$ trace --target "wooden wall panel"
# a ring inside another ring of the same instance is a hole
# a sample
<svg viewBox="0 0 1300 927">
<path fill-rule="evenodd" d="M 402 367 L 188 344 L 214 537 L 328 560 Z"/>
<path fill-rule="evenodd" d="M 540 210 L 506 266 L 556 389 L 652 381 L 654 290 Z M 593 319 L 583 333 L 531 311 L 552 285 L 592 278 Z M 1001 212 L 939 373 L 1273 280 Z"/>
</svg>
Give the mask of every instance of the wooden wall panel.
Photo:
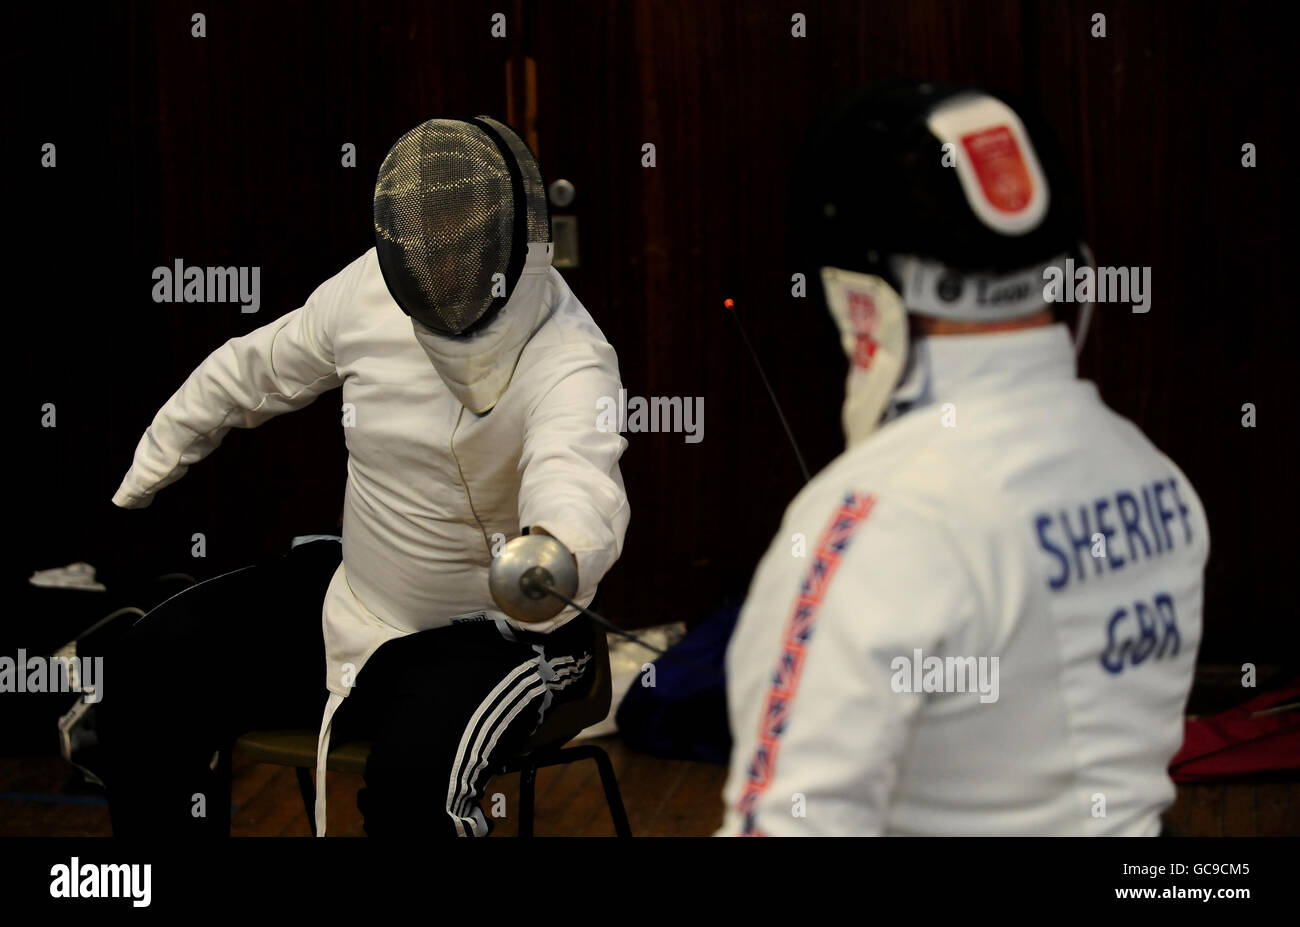
<svg viewBox="0 0 1300 927">
<path fill-rule="evenodd" d="M 25 549 L 7 568 L 19 583 L 30 570 L 87 558 L 117 576 L 183 567 L 208 575 L 282 548 L 291 534 L 331 527 L 340 507 L 345 461 L 334 396 L 227 443 L 147 512 L 117 513 L 107 504 L 149 415 L 215 346 L 301 304 L 314 287 L 369 245 L 369 198 L 377 163 L 399 133 L 432 114 L 506 113 L 508 96 L 523 94 L 523 56 L 535 61 L 539 150 L 546 174 L 575 182 L 583 262 L 566 276 L 618 349 L 626 385 L 634 394 L 705 397 L 704 442 L 687 445 L 679 434 L 631 435 L 625 468 L 634 514 L 624 559 L 605 585 L 605 609 L 627 626 L 698 616 L 739 595 L 802 479 L 721 299 L 734 297 L 809 462 L 817 469 L 838 453 L 843 363 L 825 310 L 792 296 L 783 204 L 791 157 L 817 111 L 843 90 L 893 73 L 992 84 L 1038 101 L 1081 175 L 1091 239 L 1102 262 L 1153 267 L 1154 310 L 1145 316 L 1104 308 L 1082 362 L 1110 402 L 1180 462 L 1205 499 L 1214 533 L 1205 652 L 1226 662 L 1288 653 L 1289 518 L 1297 501 L 1284 410 L 1294 333 L 1282 246 L 1294 197 L 1284 167 L 1297 91 L 1267 5 L 820 0 L 796 5 L 807 15 L 807 38 L 792 38 L 788 5 L 719 0 L 351 4 L 213 4 L 205 41 L 189 37 L 190 7 L 175 3 L 104 4 L 81 12 L 72 30 L 53 6 L 5 7 L 7 105 L 16 140 L 0 154 L 16 183 L 28 246 L 17 251 L 15 298 L 22 329 L 19 372 L 11 385 L 21 483 L 14 528 Z M 221 306 L 157 306 L 149 299 L 151 268 L 179 257 L 196 263 L 251 263 L 262 267 L 263 309 L 255 317 Z M 57 172 L 34 167 L 37 140 L 60 143 Z M 34 409 L 56 402 L 60 428 L 39 429 Z M 188 559 L 192 532 L 209 535 L 208 561 Z M 1239 428 L 1241 403 L 1258 404 L 1260 428 Z M 508 12 L 510 37 L 491 39 L 489 16 Z M 1259 145 L 1259 168 L 1239 167 L 1242 142 Z M 339 167 L 342 143 L 358 145 L 358 168 Z M 1108 15 L 1107 39 L 1087 32 L 1095 11 Z M 640 167 L 644 142 L 656 144 L 657 167 Z"/>
<path fill-rule="evenodd" d="M 1184 467 L 1206 501 L 1214 534 L 1203 652 L 1209 657 L 1262 661 L 1292 640 L 1280 612 L 1290 544 L 1269 509 L 1297 510 L 1286 428 L 1240 428 L 1243 401 L 1279 413 L 1293 329 L 1282 291 L 1284 113 L 1294 112 L 1295 84 L 1286 77 L 1283 44 L 1260 8 L 1207 4 L 825 2 L 798 5 L 808 16 L 807 39 L 790 37 L 790 10 L 764 4 L 665 2 L 608 5 L 538 1 L 535 27 L 546 167 L 576 181 L 585 264 L 573 283 L 620 350 L 626 384 L 634 393 L 705 396 L 706 441 L 689 447 L 672 435 L 632 435 L 625 466 L 635 514 L 623 564 L 607 588 L 611 609 L 637 624 L 698 613 L 739 592 L 801 481 L 790 451 L 720 300 L 735 297 L 807 457 L 818 468 L 839 450 L 838 412 L 843 364 L 824 310 L 791 297 L 782 200 L 793 151 L 816 113 L 842 90 L 897 74 L 990 85 L 1012 91 L 1038 105 L 1058 132 L 1080 176 L 1091 240 L 1102 263 L 1153 267 L 1154 309 L 1145 315 L 1103 306 L 1081 364 L 1112 406 L 1135 421 Z M 1240 168 L 1240 144 L 1250 139 L 1274 159 L 1253 172 Z M 658 167 L 639 168 L 639 146 L 656 143 Z M 1108 37 L 1091 37 L 1092 14 L 1107 15 Z"/>
</svg>

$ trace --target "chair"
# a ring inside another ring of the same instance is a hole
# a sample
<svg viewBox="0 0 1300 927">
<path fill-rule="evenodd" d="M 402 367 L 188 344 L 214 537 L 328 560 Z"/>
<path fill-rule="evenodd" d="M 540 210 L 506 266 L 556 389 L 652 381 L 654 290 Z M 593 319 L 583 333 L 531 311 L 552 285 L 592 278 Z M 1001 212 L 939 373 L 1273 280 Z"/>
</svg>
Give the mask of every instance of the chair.
<svg viewBox="0 0 1300 927">
<path fill-rule="evenodd" d="M 587 695 L 581 699 L 558 705 L 549 710 L 541 726 L 530 736 L 523 753 L 504 762 L 497 769 L 498 774 L 518 772 L 520 776 L 520 815 L 518 837 L 533 837 L 535 785 L 537 769 L 591 759 L 597 764 L 606 800 L 618 837 L 631 837 L 630 826 L 610 759 L 603 749 L 593 744 L 564 747 L 585 728 L 605 720 L 612 698 L 611 676 L 606 635 L 598 630 L 593 651 L 594 678 Z M 250 732 L 239 738 L 234 746 L 255 762 L 295 767 L 310 828 L 315 836 L 315 791 L 314 776 L 318 732 L 298 730 Z M 372 746 L 364 740 L 332 745 L 327 758 L 327 770 L 362 774 Z"/>
</svg>

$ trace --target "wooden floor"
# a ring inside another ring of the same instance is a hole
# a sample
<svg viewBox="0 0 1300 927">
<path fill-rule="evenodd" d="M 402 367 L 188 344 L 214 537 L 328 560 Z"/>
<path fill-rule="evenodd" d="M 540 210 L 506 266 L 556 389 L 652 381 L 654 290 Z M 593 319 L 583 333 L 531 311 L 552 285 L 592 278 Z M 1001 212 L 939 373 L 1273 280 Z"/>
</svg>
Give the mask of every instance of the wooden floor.
<svg viewBox="0 0 1300 927">
<path fill-rule="evenodd" d="M 721 789 L 726 769 L 713 764 L 656 758 L 626 750 L 616 737 L 597 741 L 610 754 L 633 832 L 636 836 L 707 836 L 715 831 L 722 821 Z M 111 832 L 107 808 L 98 790 L 82 785 L 79 775 L 59 757 L 0 758 L 0 836 L 108 836 Z M 236 753 L 232 797 L 236 808 L 231 829 L 235 836 L 309 836 L 309 825 L 293 769 L 246 762 Z M 535 835 L 614 836 L 595 763 L 585 761 L 567 766 L 540 770 L 536 779 Z M 355 806 L 356 791 L 363 785 L 360 775 L 328 774 L 328 833 L 339 836 L 364 836 L 361 817 Z M 490 818 L 494 807 L 504 808 L 505 816 L 493 819 L 493 836 L 514 836 L 517 832 L 518 774 L 495 778 L 487 785 L 483 810 Z"/>
<path fill-rule="evenodd" d="M 707 836 L 718 828 L 722 814 L 720 797 L 725 768 L 700 762 L 661 759 L 629 751 L 615 738 L 598 741 L 611 756 L 635 836 Z M 109 836 L 109 813 L 100 793 L 81 784 L 80 776 L 58 757 L 0 757 L 0 836 Z M 1184 836 L 1300 836 L 1300 780 L 1292 778 L 1266 782 L 1181 786 L 1167 821 Z M 235 836 L 309 836 L 309 828 L 293 769 L 248 763 L 237 755 L 234 766 Z M 587 761 L 560 768 L 544 769 L 538 775 L 535 827 L 537 835 L 613 836 L 613 830 L 594 763 Z M 360 776 L 330 773 L 328 786 L 330 834 L 348 836 L 364 836 L 354 797 L 361 784 Z M 513 836 L 517 829 L 517 774 L 490 781 L 483 807 L 487 815 L 504 804 L 505 815 L 494 820 L 494 836 Z"/>
<path fill-rule="evenodd" d="M 719 827 L 722 819 L 721 791 L 726 769 L 712 764 L 655 758 L 627 750 L 615 737 L 596 742 L 609 752 L 633 832 L 637 836 L 709 836 Z M 614 826 L 605 804 L 596 763 L 585 761 L 539 771 L 536 784 L 534 828 L 536 836 L 614 836 Z M 236 757 L 233 793 L 238 810 L 231 825 L 234 835 L 309 836 L 308 824 L 294 773 L 287 768 L 244 764 Z M 344 836 L 364 836 L 361 817 L 355 806 L 356 791 L 363 785 L 360 775 L 328 774 L 328 833 Z M 515 836 L 518 829 L 518 774 L 497 777 L 487 784 L 482 808 L 493 824 L 493 836 Z M 494 808 L 505 811 L 502 817 L 493 817 Z"/>
</svg>

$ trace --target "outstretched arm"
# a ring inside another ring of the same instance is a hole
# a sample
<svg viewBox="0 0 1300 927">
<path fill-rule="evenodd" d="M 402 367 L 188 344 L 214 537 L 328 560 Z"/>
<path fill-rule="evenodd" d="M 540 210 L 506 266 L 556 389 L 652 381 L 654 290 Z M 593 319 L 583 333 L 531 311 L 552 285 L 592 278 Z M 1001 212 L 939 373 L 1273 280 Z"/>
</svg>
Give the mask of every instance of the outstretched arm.
<svg viewBox="0 0 1300 927">
<path fill-rule="evenodd" d="M 527 417 L 521 461 L 520 523 L 553 535 L 573 553 L 578 563 L 579 587 L 576 600 L 585 603 L 590 601 L 600 580 L 620 555 L 630 513 L 618 463 L 627 442 L 620 434 L 597 428 L 598 398 L 618 395 L 620 381 L 614 349 L 607 344 L 581 343 L 559 350 L 549 366 L 549 379 Z"/>
<path fill-rule="evenodd" d="M 232 427 L 252 428 L 277 415 L 306 406 L 321 393 L 341 384 L 335 366 L 333 345 L 334 319 L 355 291 L 363 259 L 359 259 L 316 289 L 305 305 L 244 336 L 231 339 L 207 357 L 160 410 L 138 444 L 132 465 L 114 496 L 114 504 L 127 509 L 149 506 L 158 490 L 180 479 L 190 467 L 213 451 Z"/>
</svg>

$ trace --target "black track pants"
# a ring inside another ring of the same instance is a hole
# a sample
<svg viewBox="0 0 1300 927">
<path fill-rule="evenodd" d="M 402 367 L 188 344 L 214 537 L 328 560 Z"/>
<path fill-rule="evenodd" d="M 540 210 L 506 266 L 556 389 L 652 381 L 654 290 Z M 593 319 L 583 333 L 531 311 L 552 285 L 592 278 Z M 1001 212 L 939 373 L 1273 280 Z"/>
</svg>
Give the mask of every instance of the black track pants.
<svg viewBox="0 0 1300 927">
<path fill-rule="evenodd" d="M 229 787 L 212 758 L 252 729 L 318 729 L 327 698 L 320 607 L 341 555 L 337 541 L 321 540 L 300 545 L 285 556 L 201 583 L 168 600 L 141 619 L 104 654 L 104 700 L 96 707 L 114 834 L 224 835 L 229 833 Z M 549 634 L 530 634 L 485 621 L 432 629 L 384 643 L 367 662 L 333 721 L 332 744 L 362 738 L 374 742 L 358 802 L 368 835 L 484 835 L 489 827 L 479 805 L 484 785 L 501 761 L 519 752 L 547 708 L 585 695 L 594 674 L 590 670 L 595 631 L 581 616 Z"/>
</svg>

